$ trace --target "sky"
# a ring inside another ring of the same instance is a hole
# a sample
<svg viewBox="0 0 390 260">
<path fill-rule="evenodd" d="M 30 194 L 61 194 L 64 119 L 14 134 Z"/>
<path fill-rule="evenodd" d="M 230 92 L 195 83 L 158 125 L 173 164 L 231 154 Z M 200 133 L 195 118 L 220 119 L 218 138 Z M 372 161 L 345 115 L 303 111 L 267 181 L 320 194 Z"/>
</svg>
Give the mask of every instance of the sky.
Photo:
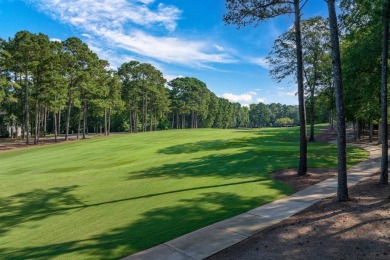
<svg viewBox="0 0 390 260">
<path fill-rule="evenodd" d="M 269 76 L 269 68 L 264 59 L 270 52 L 275 39 L 292 25 L 294 20 L 293 15 L 285 15 L 262 23 L 255 27 L 249 26 L 238 29 L 235 25 L 224 25 L 223 16 L 227 11 L 225 7 L 225 0 L 0 0 L 0 37 L 6 39 L 14 37 L 15 33 L 22 30 L 46 34 L 52 40 L 65 40 L 70 37 L 78 37 L 103 59 L 108 60 L 112 68 L 118 68 L 122 63 L 134 60 L 151 64 L 161 71 L 168 81 L 178 77 L 194 77 L 206 83 L 207 87 L 218 96 L 246 105 L 261 102 L 268 104 L 277 103 L 292 105 L 298 104 L 297 91 L 293 80 L 288 80 L 278 83 Z M 327 18 L 327 7 L 324 0 L 311 0 L 302 8 L 303 19 L 319 15 Z"/>
</svg>

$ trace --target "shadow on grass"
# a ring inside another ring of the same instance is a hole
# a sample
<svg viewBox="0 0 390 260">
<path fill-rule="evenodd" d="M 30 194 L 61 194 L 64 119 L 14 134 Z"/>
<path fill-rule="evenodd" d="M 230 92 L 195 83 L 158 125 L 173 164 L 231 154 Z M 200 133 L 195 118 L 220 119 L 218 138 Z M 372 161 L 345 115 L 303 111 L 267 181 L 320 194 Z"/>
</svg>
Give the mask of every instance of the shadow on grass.
<svg viewBox="0 0 390 260">
<path fill-rule="evenodd" d="M 223 139 L 211 141 L 201 141 L 176 145 L 165 148 L 159 150 L 158 153 L 165 154 L 180 154 L 184 153 L 189 154 L 198 152 L 209 151 L 218 151 L 227 149 L 248 148 L 248 147 L 265 146 L 278 145 L 276 146 L 285 145 L 290 146 L 299 144 L 298 141 L 296 134 L 294 132 L 290 133 L 284 133 L 286 136 L 282 136 L 276 132 L 276 133 L 263 132 L 255 131 L 257 132 L 255 137 L 244 138 L 230 139 L 225 140 Z"/>
<path fill-rule="evenodd" d="M 32 247 L 8 248 L 4 245 L 0 246 L 0 254 L 3 259 L 46 259 L 56 257 L 71 257 L 67 254 L 76 252 L 77 258 L 112 259 L 123 257 L 195 230 L 223 219 L 236 215 L 259 205 L 271 201 L 273 197 L 265 196 L 261 198 L 245 198 L 232 193 L 223 193 L 212 192 L 208 193 L 204 193 L 193 199 L 180 199 L 177 205 L 153 209 L 144 213 L 142 217 L 137 221 L 126 226 L 115 228 L 107 232 L 82 240 L 70 240 L 69 242 Z M 23 204 L 19 206 L 24 210 Z M 29 208 L 28 202 L 25 209 Z"/>
<path fill-rule="evenodd" d="M 257 137 L 255 138 L 244 138 L 238 139 L 222 140 L 206 141 L 202 141 L 191 143 L 176 145 L 159 150 L 158 152 L 164 154 L 180 154 L 185 153 L 189 154 L 198 152 L 209 151 L 218 151 L 228 149 L 233 149 L 251 147 L 262 144 L 261 142 L 263 137 Z"/>
<path fill-rule="evenodd" d="M 72 186 L 53 188 L 47 190 L 39 189 L 0 199 L 0 236 L 4 236 L 10 230 L 17 225 L 31 221 L 41 220 L 54 215 L 64 214 L 63 210 L 71 206 L 82 206 L 83 204 L 80 200 L 70 193 L 79 187 L 76 185 Z"/>
<path fill-rule="evenodd" d="M 164 164 L 156 167 L 151 167 L 142 171 L 135 171 L 129 172 L 128 180 L 138 179 L 163 177 L 170 178 L 201 177 L 212 177 L 212 176 L 224 178 L 250 178 L 267 177 L 270 172 L 286 168 L 293 168 L 298 166 L 299 156 L 298 150 L 290 145 L 278 145 L 278 149 L 271 147 L 249 147 L 231 154 L 222 154 L 215 153 L 210 155 L 197 158 L 190 161 Z M 311 154 L 312 158 L 311 163 L 319 165 L 316 167 L 333 166 L 335 163 L 335 154 L 328 152 L 319 151 Z"/>
<path fill-rule="evenodd" d="M 234 178 L 239 177 L 248 178 L 261 176 L 265 177 L 271 172 L 285 168 L 293 168 L 298 167 L 299 157 L 299 141 L 297 129 L 283 131 L 271 129 L 263 131 L 257 131 L 256 136 L 245 138 L 223 139 L 210 141 L 202 141 L 171 146 L 159 150 L 158 153 L 170 155 L 181 154 L 193 154 L 201 152 L 209 152 L 210 154 L 206 156 L 200 156 L 189 161 L 173 163 L 168 163 L 155 167 L 151 167 L 143 171 L 133 171 L 129 172 L 129 179 L 135 179 L 165 177 L 179 178 L 190 177 L 215 176 L 225 178 Z M 314 143 L 310 144 L 308 157 L 309 161 L 309 167 L 336 167 L 336 147 L 329 144 L 323 143 Z"/>
<path fill-rule="evenodd" d="M 91 204 L 87 204 L 83 203 L 74 196 L 69 193 L 77 188 L 79 186 L 74 186 L 50 189 L 48 190 L 35 190 L 31 192 L 19 194 L 11 197 L 5 198 L 0 200 L 0 236 L 3 236 L 14 227 L 23 223 L 40 220 L 57 215 L 64 214 L 71 210 L 83 209 L 93 207 L 97 207 L 117 203 L 125 202 L 134 200 L 151 198 L 166 195 L 197 190 L 205 190 L 238 185 L 260 182 L 265 179 L 256 179 L 254 180 L 228 183 L 217 185 L 203 186 L 185 189 L 175 190 L 158 193 L 147 194 L 142 196 L 132 197 Z"/>
</svg>

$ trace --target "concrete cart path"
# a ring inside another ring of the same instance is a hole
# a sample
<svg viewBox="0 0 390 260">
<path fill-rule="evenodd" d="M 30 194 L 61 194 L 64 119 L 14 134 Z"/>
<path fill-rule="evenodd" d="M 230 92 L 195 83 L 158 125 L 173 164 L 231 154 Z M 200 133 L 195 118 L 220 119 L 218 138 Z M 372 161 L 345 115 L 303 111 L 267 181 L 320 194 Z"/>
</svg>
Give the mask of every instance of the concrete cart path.
<svg viewBox="0 0 390 260">
<path fill-rule="evenodd" d="M 170 259 L 174 260 L 189 259 L 203 259 L 252 236 L 260 231 L 284 220 L 312 205 L 320 200 L 336 194 L 337 188 L 337 176 L 335 176 L 289 196 L 272 202 L 259 207 L 237 216 L 222 221 L 195 231 L 159 245 L 124 258 L 122 258 L 127 260 L 140 259 L 146 259 L 150 260 L 159 259 Z M 366 145 L 356 145 L 370 152 L 368 159 L 348 169 L 348 186 L 352 186 L 369 177 L 380 170 L 381 154 L 381 148 L 378 146 Z"/>
</svg>

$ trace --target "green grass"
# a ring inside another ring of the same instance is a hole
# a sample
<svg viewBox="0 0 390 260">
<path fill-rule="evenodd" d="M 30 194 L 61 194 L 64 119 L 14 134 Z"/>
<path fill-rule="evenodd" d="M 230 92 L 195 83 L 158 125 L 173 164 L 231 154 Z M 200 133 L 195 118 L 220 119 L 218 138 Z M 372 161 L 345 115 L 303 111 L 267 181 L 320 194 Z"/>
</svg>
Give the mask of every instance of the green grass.
<svg viewBox="0 0 390 260">
<path fill-rule="evenodd" d="M 125 256 L 147 248 L 290 194 L 293 190 L 284 184 L 268 178 L 269 173 L 279 169 L 297 167 L 299 148 L 297 128 L 256 130 L 178 130 L 130 135 L 115 135 L 105 138 L 99 137 L 87 140 L 0 153 L 0 259 L 46 259 L 50 258 L 67 259 L 113 259 Z M 330 144 L 309 143 L 309 167 L 336 167 L 336 147 Z M 354 148 L 348 148 L 348 166 L 352 165 L 365 158 L 367 152 Z"/>
</svg>

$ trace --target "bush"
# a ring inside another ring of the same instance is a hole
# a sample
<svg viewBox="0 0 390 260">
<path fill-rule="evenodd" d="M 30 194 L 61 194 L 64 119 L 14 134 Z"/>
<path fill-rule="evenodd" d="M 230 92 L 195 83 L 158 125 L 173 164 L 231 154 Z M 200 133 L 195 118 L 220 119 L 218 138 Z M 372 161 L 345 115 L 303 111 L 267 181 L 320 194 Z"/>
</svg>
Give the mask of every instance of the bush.
<svg viewBox="0 0 390 260">
<path fill-rule="evenodd" d="M 280 118 L 275 121 L 275 126 L 280 126 L 291 125 L 295 122 L 293 120 L 287 117 L 283 118 Z"/>
<path fill-rule="evenodd" d="M 157 128 L 161 130 L 168 130 L 170 128 L 170 124 L 169 124 L 168 120 L 164 119 L 165 120 L 161 120 L 158 125 Z"/>
</svg>

